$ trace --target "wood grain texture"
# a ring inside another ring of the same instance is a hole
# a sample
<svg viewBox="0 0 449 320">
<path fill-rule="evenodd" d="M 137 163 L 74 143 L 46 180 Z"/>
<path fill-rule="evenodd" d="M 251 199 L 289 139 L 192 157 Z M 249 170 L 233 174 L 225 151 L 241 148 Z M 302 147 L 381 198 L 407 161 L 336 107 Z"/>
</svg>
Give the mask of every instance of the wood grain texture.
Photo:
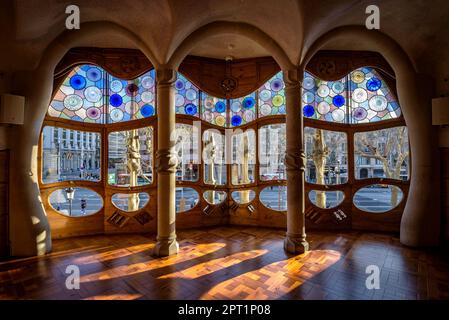
<svg viewBox="0 0 449 320">
<path fill-rule="evenodd" d="M 212 227 L 178 232 L 180 251 L 178 255 L 164 258 L 155 258 L 150 255 L 156 239 L 150 235 L 123 235 L 93 236 L 59 240 L 54 240 L 54 252 L 44 257 L 12 260 L 0 263 L 0 299 L 262 299 L 449 299 L 448 257 L 444 252 L 415 250 L 400 245 L 398 237 L 387 234 L 380 234 L 353 232 L 311 232 L 307 235 L 312 251 L 296 256 L 286 254 L 283 249 L 284 231 L 264 228 L 236 227 Z M 71 264 L 79 266 L 81 274 L 80 290 L 67 290 L 65 286 L 66 267 Z M 365 285 L 367 265 L 378 265 L 380 269 L 380 290 L 368 290 Z"/>
</svg>

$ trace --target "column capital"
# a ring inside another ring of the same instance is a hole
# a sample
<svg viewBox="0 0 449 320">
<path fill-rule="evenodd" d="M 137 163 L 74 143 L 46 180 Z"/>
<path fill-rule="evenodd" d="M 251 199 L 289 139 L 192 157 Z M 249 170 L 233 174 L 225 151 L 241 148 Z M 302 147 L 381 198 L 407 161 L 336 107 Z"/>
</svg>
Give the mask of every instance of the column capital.
<svg viewBox="0 0 449 320">
<path fill-rule="evenodd" d="M 159 173 L 174 173 L 176 172 L 176 168 L 178 163 L 176 154 L 173 149 L 174 148 L 164 148 L 166 149 L 161 149 L 157 150 L 156 155 L 156 159 L 155 163 L 156 171 Z"/>
<path fill-rule="evenodd" d="M 299 88 L 303 79 L 303 73 L 298 70 L 300 69 L 291 69 L 287 70 L 283 70 L 283 77 L 286 88 L 287 89 L 291 89 L 289 88 L 295 89 Z"/>
<path fill-rule="evenodd" d="M 174 69 L 162 67 L 163 68 L 157 69 L 156 70 L 156 76 L 157 84 L 160 85 L 172 85 L 172 83 L 176 81 L 177 77 L 177 73 Z"/>
</svg>

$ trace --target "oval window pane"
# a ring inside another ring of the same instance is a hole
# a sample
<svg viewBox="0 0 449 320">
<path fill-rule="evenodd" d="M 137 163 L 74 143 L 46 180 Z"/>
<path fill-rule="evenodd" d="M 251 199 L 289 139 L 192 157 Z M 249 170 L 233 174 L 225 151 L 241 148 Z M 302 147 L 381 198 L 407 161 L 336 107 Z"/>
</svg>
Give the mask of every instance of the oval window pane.
<svg viewBox="0 0 449 320">
<path fill-rule="evenodd" d="M 231 195 L 233 200 L 238 203 L 241 204 L 245 204 L 249 203 L 253 201 L 255 197 L 255 192 L 252 190 L 242 190 L 238 191 L 233 191 Z"/>
<path fill-rule="evenodd" d="M 266 207 L 273 210 L 280 211 L 287 211 L 287 186 L 271 186 L 263 189 L 259 197 L 262 204 Z"/>
<path fill-rule="evenodd" d="M 342 203 L 344 199 L 344 193 L 340 191 L 323 191 L 313 190 L 309 192 L 309 198 L 312 203 L 316 206 L 320 208 L 327 209 L 336 207 Z"/>
<path fill-rule="evenodd" d="M 114 206 L 121 210 L 129 212 L 133 212 L 143 208 L 148 204 L 149 200 L 149 195 L 143 192 L 141 193 L 131 193 L 127 194 L 123 193 L 117 193 L 112 196 L 112 202 Z"/>
<path fill-rule="evenodd" d="M 225 191 L 221 191 L 209 190 L 203 193 L 204 200 L 210 204 L 215 205 L 222 203 L 226 198 L 227 197 L 227 193 Z"/>
<path fill-rule="evenodd" d="M 197 191 L 192 188 L 178 187 L 180 188 L 176 188 L 176 211 L 177 213 L 187 211 L 193 208 L 198 204 L 199 200 L 199 196 L 197 192 Z"/>
<path fill-rule="evenodd" d="M 400 188 L 392 185 L 382 185 L 378 184 L 376 185 L 372 185 L 359 189 L 355 194 L 353 200 L 354 203 L 357 208 L 364 211 L 376 213 L 381 213 L 389 211 L 394 208 L 402 201 L 403 197 L 403 193 Z"/>
<path fill-rule="evenodd" d="M 51 205 L 55 210 L 64 215 L 74 217 L 80 217 L 94 214 L 100 210 L 103 206 L 103 200 L 101 196 L 92 190 L 84 188 L 65 188 L 56 190 L 50 194 L 49 200 Z"/>
</svg>

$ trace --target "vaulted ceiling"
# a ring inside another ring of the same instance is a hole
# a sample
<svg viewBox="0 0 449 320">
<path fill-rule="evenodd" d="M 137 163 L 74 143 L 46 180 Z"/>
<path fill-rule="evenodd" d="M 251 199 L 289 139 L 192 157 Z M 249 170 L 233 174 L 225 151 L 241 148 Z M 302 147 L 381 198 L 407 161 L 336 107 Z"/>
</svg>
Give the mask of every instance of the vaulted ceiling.
<svg viewBox="0 0 449 320">
<path fill-rule="evenodd" d="M 243 22 L 256 26 L 277 41 L 293 63 L 297 63 L 302 55 L 319 36 L 336 27 L 347 25 L 364 25 L 366 17 L 365 9 L 368 5 L 376 3 L 380 7 L 381 21 L 381 32 L 388 34 L 402 46 L 420 71 L 429 73 L 438 72 L 438 77 L 443 78 L 449 69 L 446 65 L 449 57 L 449 38 L 447 34 L 449 27 L 449 2 L 445 0 L 385 0 L 381 1 L 365 0 L 225 0 L 80 0 L 76 1 L 81 11 L 81 22 L 100 21 L 111 21 L 128 29 L 139 36 L 153 51 L 159 61 L 164 62 L 186 37 L 201 26 L 214 21 L 228 21 Z M 0 54 L 0 71 L 10 69 L 14 70 L 36 68 L 45 48 L 65 29 L 65 8 L 74 1 L 39 0 L 7 0 L 0 3 L 0 38 L 3 48 Z M 270 55 L 259 44 L 240 35 L 232 34 L 225 34 L 206 39 L 192 50 L 193 55 L 221 58 L 231 55 L 237 58 L 256 57 Z M 93 37 L 90 44 L 84 42 L 84 46 L 134 48 L 133 42 L 112 33 Z M 326 49 L 358 50 L 362 49 L 358 43 L 349 41 L 344 43 L 331 43 Z"/>
</svg>

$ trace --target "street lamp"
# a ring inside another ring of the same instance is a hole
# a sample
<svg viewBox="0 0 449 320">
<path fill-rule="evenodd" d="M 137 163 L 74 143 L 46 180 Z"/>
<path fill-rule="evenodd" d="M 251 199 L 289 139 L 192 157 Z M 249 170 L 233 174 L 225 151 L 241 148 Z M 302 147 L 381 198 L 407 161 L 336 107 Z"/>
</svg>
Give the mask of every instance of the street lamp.
<svg viewBox="0 0 449 320">
<path fill-rule="evenodd" d="M 69 187 L 65 189 L 67 200 L 68 198 L 69 204 L 69 216 L 71 216 L 72 210 L 72 204 L 74 197 L 75 189 L 73 187 Z"/>
</svg>

